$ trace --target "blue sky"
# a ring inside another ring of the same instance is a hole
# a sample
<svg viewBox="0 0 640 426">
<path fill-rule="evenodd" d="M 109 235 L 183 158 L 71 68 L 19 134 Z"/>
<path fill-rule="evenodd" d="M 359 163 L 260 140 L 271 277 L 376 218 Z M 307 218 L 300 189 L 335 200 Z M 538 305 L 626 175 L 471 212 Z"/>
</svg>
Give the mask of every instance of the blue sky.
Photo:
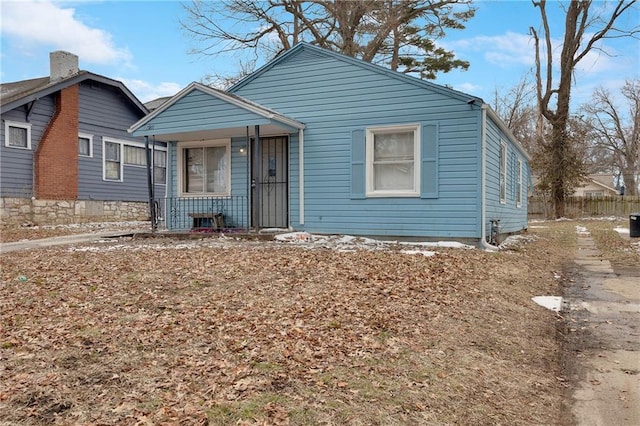
<svg viewBox="0 0 640 426">
<path fill-rule="evenodd" d="M 66 50 L 80 56 L 80 68 L 122 81 L 143 101 L 174 94 L 192 81 L 199 81 L 208 73 L 234 73 L 238 58 L 231 57 L 204 58 L 188 54 L 194 43 L 192 39 L 180 29 L 179 20 L 185 16 L 181 3 L 172 1 L 26 1 L 0 0 L 0 28 L 1 32 L 0 81 L 8 82 L 45 76 L 49 73 L 49 51 Z M 469 71 L 440 74 L 435 83 L 450 85 L 461 91 L 481 97 L 490 102 L 497 87 L 502 92 L 513 85 L 533 66 L 534 50 L 528 27 L 540 27 L 539 12 L 527 0 L 514 1 L 478 1 L 476 18 L 468 22 L 466 30 L 450 32 L 440 44 L 455 51 L 458 57 L 471 62 Z M 607 40 L 601 47 L 613 56 L 593 52 L 581 63 L 576 76 L 577 84 L 574 90 L 574 103 L 586 102 L 594 89 L 600 85 L 613 90 L 621 87 L 625 79 L 640 78 L 640 41 L 628 39 Z M 551 1 L 548 5 L 552 33 L 558 46 L 562 36 L 563 22 L 558 3 Z M 640 24 L 640 8 L 636 7 L 619 25 L 628 27 Z M 600 8 L 609 8 L 612 2 L 594 2 Z"/>
</svg>

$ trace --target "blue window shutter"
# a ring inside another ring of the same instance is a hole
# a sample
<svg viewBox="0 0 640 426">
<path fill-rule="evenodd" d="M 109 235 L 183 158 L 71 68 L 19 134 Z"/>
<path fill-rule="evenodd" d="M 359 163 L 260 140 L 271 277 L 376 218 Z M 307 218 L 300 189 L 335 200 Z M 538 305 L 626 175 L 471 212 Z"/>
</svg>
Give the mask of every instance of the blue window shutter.
<svg viewBox="0 0 640 426">
<path fill-rule="evenodd" d="M 434 124 L 422 126 L 421 145 L 421 198 L 438 198 L 438 126 Z"/>
<path fill-rule="evenodd" d="M 353 130 L 351 136 L 351 199 L 362 199 L 366 198 L 366 167 L 365 144 L 365 131 L 361 129 L 359 130 Z"/>
</svg>

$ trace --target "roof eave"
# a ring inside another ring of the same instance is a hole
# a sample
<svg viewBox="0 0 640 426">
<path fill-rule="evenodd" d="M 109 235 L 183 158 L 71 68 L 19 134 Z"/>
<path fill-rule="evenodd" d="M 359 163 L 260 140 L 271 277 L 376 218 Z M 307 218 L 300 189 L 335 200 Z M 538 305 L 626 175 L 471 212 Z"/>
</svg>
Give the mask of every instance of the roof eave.
<svg viewBox="0 0 640 426">
<path fill-rule="evenodd" d="M 142 135 L 143 133 L 148 136 L 150 129 L 146 129 L 142 132 L 137 132 L 143 127 L 152 120 L 177 102 L 196 89 L 229 103 L 252 112 L 264 118 L 277 122 L 290 128 L 300 130 L 305 128 L 305 124 L 298 121 L 265 109 L 257 105 L 242 100 L 236 95 L 232 96 L 224 92 L 216 90 L 202 84 L 196 82 L 192 82 L 160 107 L 131 126 L 128 130 L 129 133 Z"/>
<path fill-rule="evenodd" d="M 2 111 L 9 111 L 33 101 L 52 94 L 62 89 L 82 82 L 88 80 L 94 80 L 110 86 L 116 87 L 121 90 L 134 105 L 144 114 L 148 114 L 148 110 L 144 105 L 122 82 L 106 77 L 86 71 L 82 71 L 77 74 L 35 90 L 27 92 L 25 95 L 5 104 L 2 105 Z"/>
</svg>

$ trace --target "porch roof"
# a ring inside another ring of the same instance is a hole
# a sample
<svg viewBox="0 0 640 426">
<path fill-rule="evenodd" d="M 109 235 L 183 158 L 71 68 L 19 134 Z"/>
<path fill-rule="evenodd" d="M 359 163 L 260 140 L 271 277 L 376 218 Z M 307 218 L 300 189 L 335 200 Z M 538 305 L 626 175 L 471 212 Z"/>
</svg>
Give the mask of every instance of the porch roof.
<svg viewBox="0 0 640 426">
<path fill-rule="evenodd" d="M 259 125 L 261 135 L 296 132 L 305 128 L 304 124 L 237 95 L 232 94 L 193 82 L 174 96 L 160 107 L 131 126 L 128 130 L 133 136 L 149 136 L 154 135 L 165 141 L 178 141 L 197 140 L 245 135 L 248 127 L 251 135 L 253 134 L 253 127 Z"/>
</svg>

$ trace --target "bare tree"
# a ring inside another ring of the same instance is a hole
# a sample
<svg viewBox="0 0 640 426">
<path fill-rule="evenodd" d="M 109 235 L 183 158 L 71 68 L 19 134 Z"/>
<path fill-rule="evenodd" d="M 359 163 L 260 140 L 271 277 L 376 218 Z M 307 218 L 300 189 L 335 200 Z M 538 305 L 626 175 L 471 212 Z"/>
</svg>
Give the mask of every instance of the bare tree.
<svg viewBox="0 0 640 426">
<path fill-rule="evenodd" d="M 592 102 L 583 106 L 583 110 L 587 113 L 586 120 L 594 134 L 596 142 L 596 148 L 601 148 L 610 153 L 615 167 L 621 172 L 627 195 L 638 195 L 638 177 L 640 165 L 640 80 L 627 80 L 621 91 L 627 104 L 628 110 L 618 105 L 610 92 L 604 88 L 600 88 L 595 91 Z"/>
<path fill-rule="evenodd" d="M 530 75 L 524 74 L 516 84 L 502 93 L 496 88 L 494 92 L 493 108 L 502 120 L 531 155 L 537 149 L 535 145 L 536 123 L 537 110 L 536 107 L 535 84 L 530 80 Z"/>
<path fill-rule="evenodd" d="M 466 21 L 474 16 L 475 11 L 470 0 L 232 0 L 209 2 L 196 0 L 185 6 L 186 18 L 181 21 L 182 28 L 195 39 L 199 46 L 191 52 L 202 55 L 217 55 L 224 52 L 251 51 L 255 57 L 269 59 L 287 50 L 301 40 L 369 62 L 384 64 L 398 71 L 416 73 L 423 78 L 435 78 L 437 72 L 446 72 L 456 68 L 467 69 L 470 63 L 456 58 L 454 53 L 437 46 L 435 41 L 442 38 L 448 29 L 463 29 Z"/>
<path fill-rule="evenodd" d="M 618 0 L 610 14 L 591 17 L 590 13 L 593 9 L 591 0 L 571 0 L 565 10 L 564 38 L 559 59 L 559 83 L 554 85 L 554 66 L 553 49 L 550 29 L 546 11 L 546 0 L 532 0 L 533 5 L 539 9 L 543 26 L 542 35 L 545 47 L 546 59 L 543 69 L 541 62 L 541 53 L 540 38 L 537 31 L 532 27 L 531 32 L 535 41 L 537 90 L 538 106 L 540 113 L 552 126 L 551 138 L 547 146 L 547 153 L 550 167 L 544 171 L 550 183 L 555 216 L 560 217 L 564 216 L 564 203 L 566 195 L 572 190 L 573 184 L 580 180 L 571 166 L 572 161 L 568 131 L 568 125 L 570 114 L 570 99 L 573 74 L 578 63 L 591 51 L 599 47 L 595 44 L 603 39 L 636 34 L 640 29 L 623 30 L 614 26 L 616 22 L 637 0 Z M 540 129 L 538 137 L 543 137 Z"/>
</svg>

